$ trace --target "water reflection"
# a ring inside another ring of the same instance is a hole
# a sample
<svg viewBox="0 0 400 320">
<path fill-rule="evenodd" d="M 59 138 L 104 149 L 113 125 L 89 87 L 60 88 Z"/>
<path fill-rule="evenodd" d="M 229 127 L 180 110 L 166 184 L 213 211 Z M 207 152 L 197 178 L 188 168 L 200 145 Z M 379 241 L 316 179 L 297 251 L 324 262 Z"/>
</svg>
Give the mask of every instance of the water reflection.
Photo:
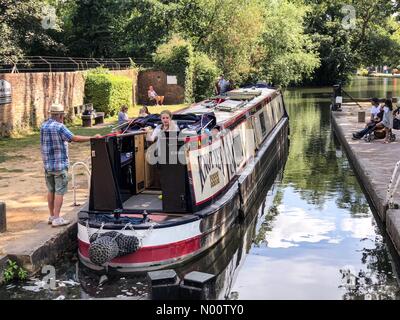
<svg viewBox="0 0 400 320">
<path fill-rule="evenodd" d="M 400 299 L 400 292 L 386 243 L 372 213 L 368 202 L 346 158 L 331 131 L 330 122 L 330 88 L 312 88 L 303 90 L 293 90 L 286 92 L 286 105 L 290 116 L 291 140 L 289 155 L 282 182 L 276 185 L 277 191 L 272 205 L 267 210 L 233 288 L 239 299 Z M 347 90 L 353 95 L 362 97 L 375 96 L 384 97 L 387 89 L 395 92 L 392 81 L 383 81 L 379 79 L 356 79 Z"/>
</svg>

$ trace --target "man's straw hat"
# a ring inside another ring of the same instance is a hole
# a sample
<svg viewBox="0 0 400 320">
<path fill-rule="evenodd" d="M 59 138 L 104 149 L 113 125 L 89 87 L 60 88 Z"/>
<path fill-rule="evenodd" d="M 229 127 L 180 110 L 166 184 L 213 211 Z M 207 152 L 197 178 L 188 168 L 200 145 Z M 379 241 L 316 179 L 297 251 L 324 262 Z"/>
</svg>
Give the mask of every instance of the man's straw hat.
<svg viewBox="0 0 400 320">
<path fill-rule="evenodd" d="M 56 103 L 53 103 L 50 108 L 49 111 L 50 114 L 66 114 L 65 109 L 64 111 L 64 106 L 60 104 Z"/>
</svg>

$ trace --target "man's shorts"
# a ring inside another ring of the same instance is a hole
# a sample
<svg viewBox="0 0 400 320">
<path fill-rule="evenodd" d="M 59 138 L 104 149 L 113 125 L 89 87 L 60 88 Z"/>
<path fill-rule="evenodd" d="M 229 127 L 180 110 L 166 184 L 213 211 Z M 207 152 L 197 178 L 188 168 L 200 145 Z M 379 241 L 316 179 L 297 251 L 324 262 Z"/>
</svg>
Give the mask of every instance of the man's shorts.
<svg viewBox="0 0 400 320">
<path fill-rule="evenodd" d="M 58 195 L 63 195 L 67 193 L 68 189 L 68 173 L 67 169 L 62 171 L 45 171 L 45 175 L 46 183 L 48 190 L 50 193 L 54 193 Z"/>
</svg>

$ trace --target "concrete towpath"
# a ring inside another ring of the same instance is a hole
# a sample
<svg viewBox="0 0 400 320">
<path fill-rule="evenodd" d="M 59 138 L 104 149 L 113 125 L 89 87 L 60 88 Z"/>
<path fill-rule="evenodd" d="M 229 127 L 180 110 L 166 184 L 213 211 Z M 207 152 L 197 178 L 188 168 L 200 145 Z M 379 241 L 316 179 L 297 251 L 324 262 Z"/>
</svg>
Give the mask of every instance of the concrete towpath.
<svg viewBox="0 0 400 320">
<path fill-rule="evenodd" d="M 0 148 L 0 202 L 6 203 L 6 232 L 0 233 L 0 281 L 8 259 L 15 261 L 30 273 L 40 271 L 43 265 L 55 263 L 62 254 L 67 251 L 76 250 L 77 214 L 80 208 L 73 205 L 72 182 L 69 183 L 69 190 L 65 197 L 61 215 L 72 221 L 68 227 L 53 228 L 47 224 L 48 215 L 47 200 L 47 191 L 44 178 L 43 165 L 38 144 L 37 137 L 20 148 Z M 88 201 L 88 184 L 86 176 L 82 168 L 77 168 L 76 183 L 77 192 L 76 197 L 77 203 L 82 205 Z M 78 161 L 86 161 L 90 156 L 90 146 L 88 142 L 81 144 L 71 144 L 70 149 L 70 159 L 71 165 Z M 69 171 L 69 180 L 71 180 L 72 170 Z"/>
<path fill-rule="evenodd" d="M 335 132 L 342 145 L 346 151 L 350 161 L 354 168 L 363 186 L 368 194 L 398 253 L 400 255 L 400 209 L 387 209 L 387 193 L 390 180 L 397 162 L 400 161 L 400 130 L 393 130 L 397 137 L 396 141 L 392 142 L 388 144 L 384 144 L 382 139 L 377 139 L 370 142 L 363 140 L 352 140 L 352 133 L 365 127 L 365 122 L 358 122 L 358 115 L 359 111 L 366 111 L 366 122 L 369 118 L 370 104 L 364 103 L 359 106 L 354 103 L 347 103 L 342 105 L 342 111 L 332 112 L 332 125 Z M 394 204 L 400 204 L 400 185 L 393 196 Z"/>
<path fill-rule="evenodd" d="M 43 265 L 55 263 L 64 252 L 76 249 L 77 220 L 77 216 L 79 209 L 74 209 L 64 215 L 64 217 L 72 222 L 68 226 L 53 228 L 45 222 L 41 222 L 36 224 L 35 228 L 20 232 L 20 237 L 14 241 L 10 241 L 3 245 L 3 250 L 7 258 L 17 262 L 31 273 L 38 272 Z"/>
</svg>

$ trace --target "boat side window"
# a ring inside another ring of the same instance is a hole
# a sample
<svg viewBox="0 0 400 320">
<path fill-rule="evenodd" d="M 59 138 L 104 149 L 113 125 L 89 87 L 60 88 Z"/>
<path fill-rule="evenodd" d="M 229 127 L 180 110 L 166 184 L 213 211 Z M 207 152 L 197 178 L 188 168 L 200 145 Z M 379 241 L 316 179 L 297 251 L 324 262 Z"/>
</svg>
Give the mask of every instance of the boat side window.
<svg viewBox="0 0 400 320">
<path fill-rule="evenodd" d="M 259 116 L 260 126 L 261 124 L 262 136 L 264 137 L 266 131 L 266 127 L 265 122 L 264 112 L 261 112 Z"/>
</svg>

